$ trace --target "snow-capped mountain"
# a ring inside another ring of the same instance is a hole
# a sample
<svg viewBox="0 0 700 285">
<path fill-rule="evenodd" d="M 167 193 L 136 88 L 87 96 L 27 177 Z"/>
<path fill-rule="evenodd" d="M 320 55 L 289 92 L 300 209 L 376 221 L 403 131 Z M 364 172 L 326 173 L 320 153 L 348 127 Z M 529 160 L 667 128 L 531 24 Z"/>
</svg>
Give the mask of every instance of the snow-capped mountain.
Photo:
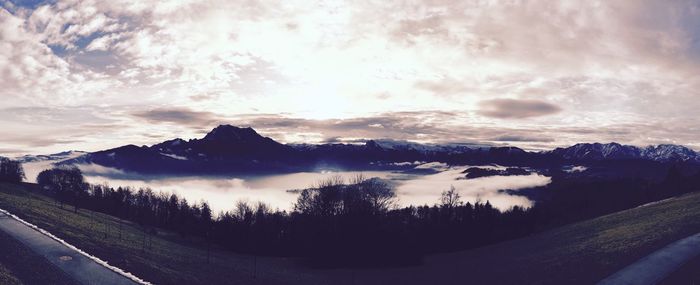
<svg viewBox="0 0 700 285">
<path fill-rule="evenodd" d="M 453 162 L 463 160 L 463 156 L 469 153 L 479 161 L 490 161 L 489 157 L 496 159 L 507 159 L 512 156 L 526 154 L 523 150 L 511 147 L 501 148 L 454 144 L 438 145 L 389 140 L 369 140 L 362 144 L 354 144 L 286 145 L 260 135 L 253 128 L 243 128 L 227 125 L 220 125 L 200 139 L 183 140 L 178 138 L 149 146 L 128 145 L 112 149 L 91 153 L 62 163 L 67 164 L 91 163 L 141 173 L 191 173 L 224 174 L 245 172 L 254 173 L 300 171 L 309 171 L 317 168 L 368 169 L 384 167 L 401 167 L 401 162 L 427 161 Z"/>
<path fill-rule="evenodd" d="M 53 154 L 43 155 L 26 155 L 14 158 L 23 163 L 37 162 L 44 161 L 48 161 L 57 162 L 78 157 L 84 155 L 88 154 L 88 152 L 71 150 L 72 151 L 67 151 Z"/>
<path fill-rule="evenodd" d="M 480 149 L 487 150 L 491 148 L 491 146 L 474 144 L 457 144 L 453 143 L 449 144 L 425 144 L 401 140 L 381 139 L 374 140 L 370 140 L 366 142 L 367 145 L 381 148 L 387 150 L 416 151 L 423 153 L 461 153 L 467 151 L 471 151 Z"/>
<path fill-rule="evenodd" d="M 30 182 L 35 180 L 38 174 L 45 169 L 49 169 L 56 165 L 69 160 L 76 161 L 85 156 L 89 155 L 89 152 L 79 151 L 67 151 L 58 153 L 45 155 L 26 155 L 14 158 L 22 163 L 26 176 L 26 177 Z"/>
<path fill-rule="evenodd" d="M 553 154 L 567 160 L 628 160 L 639 159 L 656 161 L 660 162 L 679 161 L 695 161 L 699 158 L 696 152 L 684 146 L 665 144 L 640 148 L 635 146 L 623 145 L 614 142 L 605 144 L 597 143 L 581 143 L 565 148 L 558 148 L 548 153 Z"/>
<path fill-rule="evenodd" d="M 605 144 L 597 143 L 580 143 L 566 148 L 558 148 L 550 152 L 565 159 L 595 160 L 610 159 L 635 159 L 640 157 L 641 151 L 638 147 L 623 145 L 616 143 L 609 143 Z"/>
<path fill-rule="evenodd" d="M 73 159 L 61 160 L 60 164 L 92 164 L 145 174 L 198 174 L 269 173 L 311 171 L 318 168 L 355 170 L 411 168 L 416 161 L 445 163 L 451 165 L 480 165 L 492 163 L 509 166 L 558 167 L 576 162 L 584 166 L 587 162 L 608 161 L 629 161 L 640 160 L 662 162 L 688 161 L 700 164 L 700 160 L 696 152 L 686 147 L 675 145 L 657 145 L 643 148 L 615 143 L 581 143 L 569 147 L 540 152 L 529 152 L 516 147 L 498 147 L 462 144 L 422 144 L 413 142 L 381 139 L 352 144 L 282 144 L 259 134 L 253 128 L 243 128 L 227 125 L 220 125 L 200 139 L 183 140 L 178 138 L 149 146 L 128 145 L 112 149 L 87 154 L 74 152 L 46 156 L 24 157 L 23 161 L 58 159 L 73 155 Z"/>
<path fill-rule="evenodd" d="M 655 146 L 648 146 L 640 151 L 643 157 L 651 160 L 664 162 L 669 161 L 682 161 L 697 160 L 700 158 L 696 152 L 684 146 L 668 144 L 663 144 Z"/>
</svg>

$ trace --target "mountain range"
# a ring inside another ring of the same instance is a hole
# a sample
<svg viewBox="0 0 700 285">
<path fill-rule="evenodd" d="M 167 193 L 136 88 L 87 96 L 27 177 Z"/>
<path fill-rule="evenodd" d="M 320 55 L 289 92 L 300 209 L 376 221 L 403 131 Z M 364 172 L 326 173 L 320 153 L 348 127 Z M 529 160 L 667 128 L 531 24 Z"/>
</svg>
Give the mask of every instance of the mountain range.
<svg viewBox="0 0 700 285">
<path fill-rule="evenodd" d="M 581 143 L 548 151 L 532 152 L 515 147 L 505 147 L 453 144 L 438 145 L 389 140 L 370 140 L 357 144 L 283 144 L 259 134 L 252 128 L 242 128 L 229 125 L 219 125 L 200 139 L 183 140 L 178 138 L 149 146 L 128 145 L 91 153 L 64 153 L 46 156 L 25 156 L 20 159 L 25 162 L 39 159 L 48 160 L 72 155 L 76 157 L 60 161 L 60 164 L 71 164 L 90 163 L 145 174 L 203 174 L 268 173 L 311 171 L 319 169 L 344 169 L 348 170 L 393 169 L 407 168 L 419 162 L 438 162 L 474 165 L 492 163 L 517 166 L 544 166 L 593 163 L 603 161 L 645 161 L 662 163 L 681 162 L 700 164 L 700 155 L 691 149 L 678 145 L 664 144 L 653 146 L 639 147 L 614 143 Z"/>
</svg>

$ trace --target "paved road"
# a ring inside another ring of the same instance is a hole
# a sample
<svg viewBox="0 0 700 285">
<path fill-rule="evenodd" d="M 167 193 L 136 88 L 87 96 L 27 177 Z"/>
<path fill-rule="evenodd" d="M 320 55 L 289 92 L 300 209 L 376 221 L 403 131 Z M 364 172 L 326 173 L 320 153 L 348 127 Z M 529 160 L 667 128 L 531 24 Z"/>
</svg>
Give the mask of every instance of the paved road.
<svg viewBox="0 0 700 285">
<path fill-rule="evenodd" d="M 131 280 L 99 264 L 95 261 L 85 256 L 61 243 L 18 221 L 0 211 L 0 229 L 24 244 L 29 248 L 45 258 L 50 262 L 65 272 L 71 277 L 80 283 L 88 285 L 96 284 L 103 285 L 129 285 L 138 284 Z"/>
<path fill-rule="evenodd" d="M 626 284 L 656 284 L 675 271 L 687 262 L 700 255 L 700 233 L 694 235 L 675 242 L 637 261 L 598 283 L 599 285 Z"/>
</svg>

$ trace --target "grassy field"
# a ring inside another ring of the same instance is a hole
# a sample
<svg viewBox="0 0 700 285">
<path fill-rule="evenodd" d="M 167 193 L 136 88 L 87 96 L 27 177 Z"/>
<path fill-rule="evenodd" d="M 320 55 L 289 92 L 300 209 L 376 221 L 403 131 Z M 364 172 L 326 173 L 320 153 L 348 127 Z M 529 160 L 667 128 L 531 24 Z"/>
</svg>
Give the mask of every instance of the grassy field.
<svg viewBox="0 0 700 285">
<path fill-rule="evenodd" d="M 677 240 L 700 232 L 700 192 L 691 194 L 570 225 L 521 239 L 506 242 L 474 250 L 437 256 L 428 261 L 427 268 L 453 268 L 452 272 L 447 272 L 428 274 L 434 276 L 452 276 L 444 280 L 446 284 L 456 280 L 458 285 L 468 281 L 478 284 L 591 284 L 596 282 L 644 256 Z"/>
<path fill-rule="evenodd" d="M 118 232 L 120 221 L 114 217 L 81 209 L 76 215 L 70 208 L 61 209 L 49 198 L 39 193 L 35 184 L 0 184 L 0 207 L 16 214 L 81 248 L 146 280 L 160 284 L 427 284 L 592 284 L 638 259 L 672 242 L 700 231 L 700 193 L 695 193 L 578 223 L 519 239 L 472 250 L 427 257 L 424 265 L 414 267 L 354 270 L 348 269 L 320 270 L 305 267 L 295 259 L 245 256 L 212 247 L 211 261 L 207 264 L 207 253 L 203 241 L 194 239 L 185 239 L 163 230 L 154 236 L 147 235 L 144 247 L 144 233 L 139 226 L 128 222 L 122 222 L 121 239 Z"/>
<path fill-rule="evenodd" d="M 255 258 L 251 256 L 235 254 L 212 247 L 210 257 L 208 262 L 205 242 L 198 239 L 185 239 L 176 234 L 160 230 L 155 235 L 145 234 L 141 227 L 128 221 L 121 221 L 115 217 L 82 209 L 74 214 L 71 207 L 60 208 L 52 199 L 40 193 L 36 184 L 12 184 L 0 183 L 0 208 L 7 210 L 36 225 L 49 231 L 72 244 L 110 263 L 135 274 L 145 280 L 159 284 L 286 284 L 285 280 L 296 279 L 313 284 L 322 284 L 314 280 L 315 275 L 300 274 L 295 268 L 299 266 L 295 260 L 280 258 Z M 291 278 L 289 270 L 294 273 Z"/>
<path fill-rule="evenodd" d="M 15 285 L 22 284 L 17 277 L 2 264 L 0 262 L 0 284 Z"/>
</svg>

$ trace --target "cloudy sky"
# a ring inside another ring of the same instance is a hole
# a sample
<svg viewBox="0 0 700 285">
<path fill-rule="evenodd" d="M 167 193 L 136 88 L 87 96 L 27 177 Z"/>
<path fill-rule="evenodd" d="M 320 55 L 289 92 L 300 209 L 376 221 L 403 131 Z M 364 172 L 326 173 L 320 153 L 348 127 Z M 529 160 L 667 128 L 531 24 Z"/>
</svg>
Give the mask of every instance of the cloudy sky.
<svg viewBox="0 0 700 285">
<path fill-rule="evenodd" d="M 354 140 L 361 138 L 388 138 L 427 142 L 457 142 L 505 144 L 534 149 L 565 145 L 577 142 L 610 141 L 639 145 L 677 142 L 700 150 L 700 1 L 486 1 L 427 0 L 419 1 L 217 1 L 157 1 L 135 0 L 85 1 L 0 1 L 0 154 L 46 153 L 72 149 L 93 151 L 128 144 L 149 144 L 176 137 L 195 138 L 221 123 L 255 127 L 260 133 L 284 142 L 316 142 Z"/>
</svg>

